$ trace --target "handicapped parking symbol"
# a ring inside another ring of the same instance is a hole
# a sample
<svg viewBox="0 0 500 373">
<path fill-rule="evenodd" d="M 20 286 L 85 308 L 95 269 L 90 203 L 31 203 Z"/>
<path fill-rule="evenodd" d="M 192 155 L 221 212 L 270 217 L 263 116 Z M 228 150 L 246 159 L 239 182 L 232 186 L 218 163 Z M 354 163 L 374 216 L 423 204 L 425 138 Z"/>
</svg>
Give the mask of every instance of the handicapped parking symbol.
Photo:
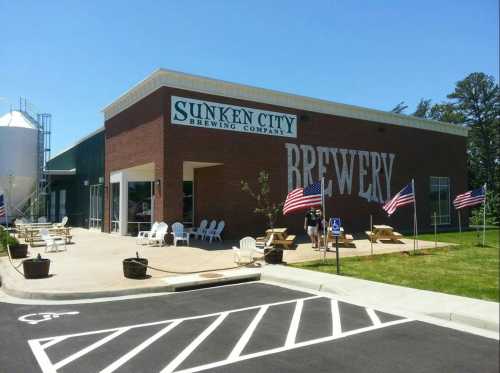
<svg viewBox="0 0 500 373">
<path fill-rule="evenodd" d="M 59 312 L 61 313 L 53 312 L 47 312 L 35 313 L 24 315 L 18 318 L 19 321 L 24 322 L 25 322 L 31 325 L 35 325 L 41 322 L 46 321 L 52 320 L 58 318 L 63 315 L 76 315 L 80 313 L 77 311 L 70 311 L 68 312 Z"/>
</svg>

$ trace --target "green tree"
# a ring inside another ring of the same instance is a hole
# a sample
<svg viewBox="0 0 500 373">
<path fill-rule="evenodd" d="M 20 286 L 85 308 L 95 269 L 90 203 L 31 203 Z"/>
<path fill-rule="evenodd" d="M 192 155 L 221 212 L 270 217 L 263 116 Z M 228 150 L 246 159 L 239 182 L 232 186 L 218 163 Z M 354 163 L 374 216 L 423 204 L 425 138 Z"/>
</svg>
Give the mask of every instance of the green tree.
<svg viewBox="0 0 500 373">
<path fill-rule="evenodd" d="M 499 86 L 495 82 L 494 78 L 483 73 L 474 72 L 457 83 L 454 92 L 448 95 L 456 111 L 462 115 L 465 125 L 469 128 L 468 147 L 469 168 L 472 186 L 476 187 L 486 182 L 489 189 L 495 191 L 497 195 L 499 191 L 498 179 L 500 160 L 498 150 L 499 146 L 500 104 L 500 97 Z"/>
<path fill-rule="evenodd" d="M 415 112 L 411 115 L 418 117 L 424 118 L 428 118 L 429 113 L 431 108 L 431 99 L 427 99 L 421 98 L 417 106 Z"/>
<path fill-rule="evenodd" d="M 396 105 L 391 111 L 393 113 L 400 114 L 404 114 L 404 111 L 408 108 L 408 104 L 407 106 L 404 101 L 402 101 Z"/>
<path fill-rule="evenodd" d="M 263 215 L 267 217 L 269 228 L 273 229 L 277 218 L 278 213 L 282 212 L 283 203 L 276 203 L 271 201 L 270 192 L 271 194 L 270 183 L 270 175 L 265 171 L 260 171 L 257 181 L 259 185 L 259 191 L 254 191 L 245 180 L 241 182 L 242 191 L 247 192 L 255 201 L 257 206 L 254 210 L 254 213 Z"/>
</svg>

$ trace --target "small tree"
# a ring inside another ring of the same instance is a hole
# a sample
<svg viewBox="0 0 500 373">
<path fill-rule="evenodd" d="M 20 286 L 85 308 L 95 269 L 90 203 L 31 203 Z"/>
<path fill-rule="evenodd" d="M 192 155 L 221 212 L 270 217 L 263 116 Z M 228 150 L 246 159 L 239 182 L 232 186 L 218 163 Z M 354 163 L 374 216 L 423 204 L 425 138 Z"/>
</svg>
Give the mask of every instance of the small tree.
<svg viewBox="0 0 500 373">
<path fill-rule="evenodd" d="M 256 202 L 256 206 L 254 210 L 254 213 L 263 215 L 267 217 L 268 221 L 269 228 L 273 229 L 277 218 L 278 213 L 282 210 L 283 203 L 277 203 L 271 202 L 270 191 L 270 177 L 268 173 L 264 170 L 260 172 L 257 180 L 259 185 L 259 191 L 255 192 L 249 185 L 247 181 L 241 181 L 241 185 L 242 191 L 247 192 Z"/>
</svg>

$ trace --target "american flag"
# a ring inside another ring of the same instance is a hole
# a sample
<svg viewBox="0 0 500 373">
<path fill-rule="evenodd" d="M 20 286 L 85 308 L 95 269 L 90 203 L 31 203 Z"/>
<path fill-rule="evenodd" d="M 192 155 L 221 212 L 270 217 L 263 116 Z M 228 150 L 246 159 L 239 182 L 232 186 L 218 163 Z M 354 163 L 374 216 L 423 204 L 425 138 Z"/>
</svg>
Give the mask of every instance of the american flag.
<svg viewBox="0 0 500 373">
<path fill-rule="evenodd" d="M 413 188 L 413 183 L 411 183 L 406 186 L 399 192 L 389 201 L 381 207 L 387 212 L 389 216 L 395 212 L 398 207 L 414 203 L 415 200 Z"/>
<path fill-rule="evenodd" d="M 312 206 L 317 206 L 322 204 L 322 200 L 321 181 L 319 181 L 310 185 L 305 188 L 297 188 L 288 193 L 283 209 L 283 216 L 291 212 L 302 210 L 306 209 Z"/>
<path fill-rule="evenodd" d="M 0 217 L 4 217 L 6 216 L 6 212 L 4 200 L 4 196 L 2 195 L 0 195 Z"/>
<path fill-rule="evenodd" d="M 456 196 L 453 202 L 455 209 L 460 209 L 466 207 L 472 206 L 483 203 L 485 200 L 486 191 L 484 186 L 481 187 Z"/>
</svg>

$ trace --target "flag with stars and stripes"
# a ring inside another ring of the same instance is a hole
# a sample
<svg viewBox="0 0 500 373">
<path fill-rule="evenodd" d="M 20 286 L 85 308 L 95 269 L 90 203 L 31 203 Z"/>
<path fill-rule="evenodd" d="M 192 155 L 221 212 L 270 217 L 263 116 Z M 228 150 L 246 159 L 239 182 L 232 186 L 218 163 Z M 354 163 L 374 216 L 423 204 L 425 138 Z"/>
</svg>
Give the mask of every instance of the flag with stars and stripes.
<svg viewBox="0 0 500 373">
<path fill-rule="evenodd" d="M 283 209 L 283 215 L 293 212 L 303 210 L 315 206 L 321 206 L 322 202 L 322 185 L 321 181 L 319 181 L 310 185 L 305 188 L 297 188 L 289 192 L 286 199 Z"/>
<path fill-rule="evenodd" d="M 2 195 L 0 195 L 0 217 L 5 217 L 6 215 L 6 209 L 4 200 L 4 196 Z"/>
<path fill-rule="evenodd" d="M 472 206 L 483 203 L 485 201 L 486 191 L 484 186 L 481 187 L 456 196 L 453 202 L 455 209 L 459 209 Z"/>
<path fill-rule="evenodd" d="M 411 183 L 406 186 L 382 207 L 388 214 L 390 216 L 395 212 L 397 208 L 406 205 L 415 203 L 415 197 L 413 187 L 413 183 Z"/>
</svg>

